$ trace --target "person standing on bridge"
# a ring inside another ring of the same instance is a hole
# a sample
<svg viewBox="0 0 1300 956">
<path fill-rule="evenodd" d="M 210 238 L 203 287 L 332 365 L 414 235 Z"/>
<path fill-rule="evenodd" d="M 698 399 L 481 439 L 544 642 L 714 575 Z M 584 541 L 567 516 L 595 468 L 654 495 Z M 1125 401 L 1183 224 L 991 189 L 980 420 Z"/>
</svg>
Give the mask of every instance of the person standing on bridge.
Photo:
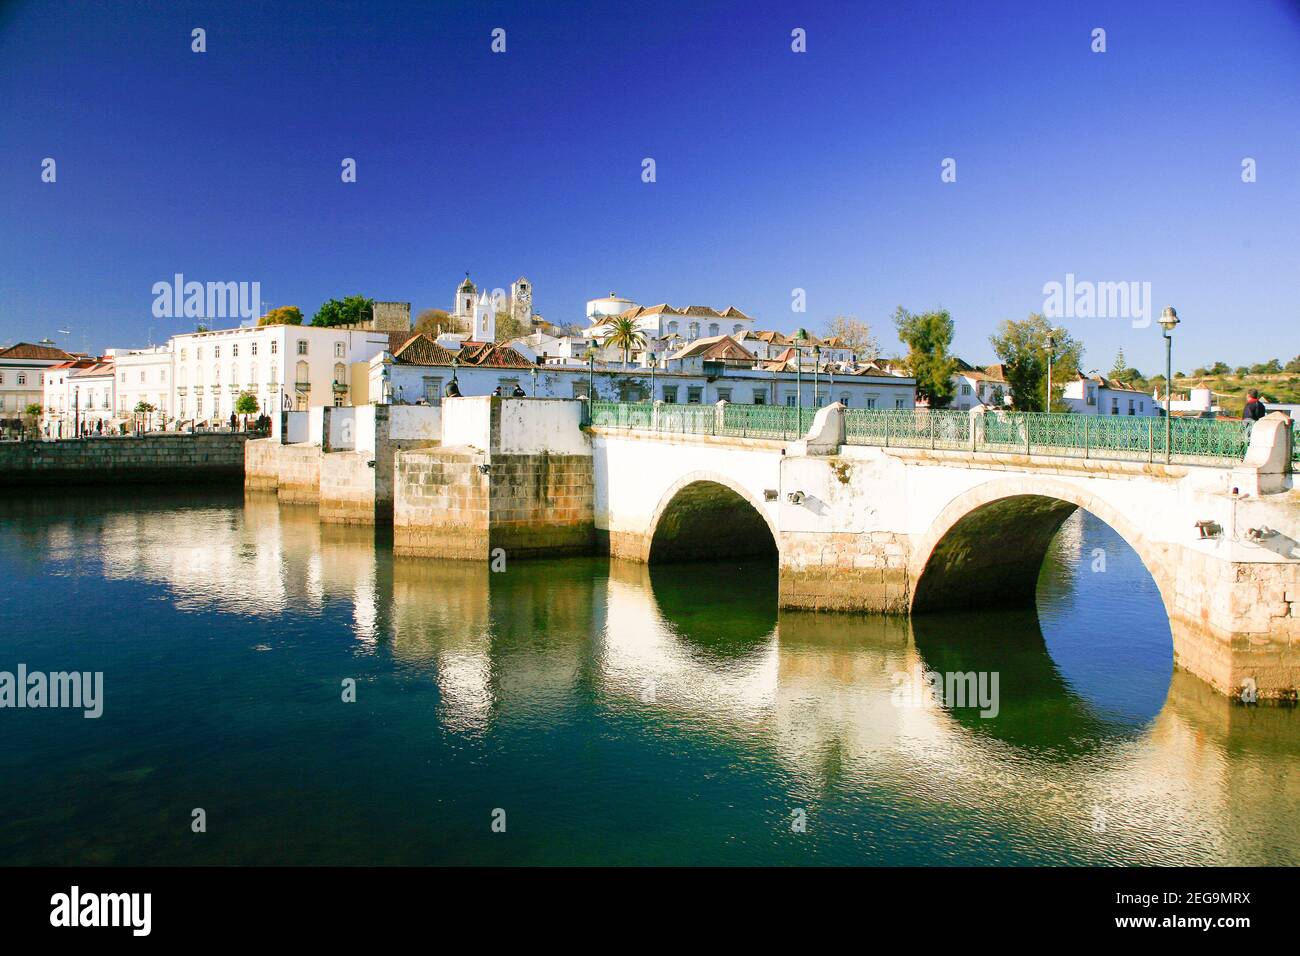
<svg viewBox="0 0 1300 956">
<path fill-rule="evenodd" d="M 1262 418 L 1267 414 L 1267 409 L 1261 400 L 1257 389 L 1250 389 L 1243 413 L 1243 419 L 1251 421 L 1257 421 Z"/>
</svg>

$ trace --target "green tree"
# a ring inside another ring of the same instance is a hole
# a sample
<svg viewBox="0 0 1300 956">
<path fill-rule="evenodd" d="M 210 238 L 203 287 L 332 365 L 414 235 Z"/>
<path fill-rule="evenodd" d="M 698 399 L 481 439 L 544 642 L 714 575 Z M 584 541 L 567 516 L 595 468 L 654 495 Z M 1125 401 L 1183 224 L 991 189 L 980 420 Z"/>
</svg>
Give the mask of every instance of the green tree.
<svg viewBox="0 0 1300 956">
<path fill-rule="evenodd" d="M 248 392 L 243 392 L 237 397 L 234 409 L 235 412 L 243 417 L 245 430 L 247 430 L 247 417 L 258 413 L 259 409 L 259 404 L 256 396 Z"/>
<path fill-rule="evenodd" d="M 634 319 L 622 316 L 614 318 L 609 325 L 610 333 L 605 343 L 623 352 L 625 369 L 627 367 L 630 351 L 644 346 L 645 338 Z"/>
<path fill-rule="evenodd" d="M 1055 341 L 1053 368 L 1053 408 L 1062 409 L 1057 396 L 1063 383 L 1079 372 L 1084 348 L 1067 330 L 1052 327 L 1041 314 L 1031 314 L 1025 321 L 1003 321 L 996 334 L 989 339 L 995 353 L 1004 365 L 1014 407 L 1020 411 L 1041 411 L 1047 407 L 1047 337 L 1051 334 Z"/>
<path fill-rule="evenodd" d="M 313 318 L 312 325 L 319 327 L 328 327 L 344 325 L 358 325 L 372 320 L 374 300 L 360 295 L 352 295 L 341 300 L 331 299 L 322 305 Z"/>
<path fill-rule="evenodd" d="M 930 408 L 943 408 L 951 402 L 954 390 L 952 378 L 957 368 L 957 360 L 948 352 L 954 333 L 954 323 L 949 313 L 945 310 L 913 314 L 900 305 L 893 316 L 900 341 L 908 347 L 907 363 L 916 382 L 916 390 L 918 397 L 928 402 Z"/>
<path fill-rule="evenodd" d="M 26 415 L 34 418 L 39 417 L 41 413 L 41 406 L 36 403 L 29 403 L 24 410 Z"/>
<path fill-rule="evenodd" d="M 1230 374 L 1231 370 L 1227 364 L 1221 361 L 1216 361 L 1208 371 L 1208 374 L 1214 376 L 1221 376 Z"/>
<path fill-rule="evenodd" d="M 259 319 L 258 326 L 282 325 L 292 325 L 297 326 L 302 325 L 304 318 L 299 307 L 290 305 L 279 307 L 269 311 Z"/>
<path fill-rule="evenodd" d="M 1124 374 L 1128 369 L 1122 346 L 1118 352 L 1111 370 L 1111 377 L 1123 381 Z"/>
<path fill-rule="evenodd" d="M 495 317 L 495 342 L 503 342 L 529 334 L 530 330 L 525 322 L 518 319 L 512 314 L 507 312 L 496 312 Z"/>
<path fill-rule="evenodd" d="M 1289 373 L 1300 373 L 1300 355 L 1299 355 L 1286 363 L 1284 370 Z"/>
</svg>

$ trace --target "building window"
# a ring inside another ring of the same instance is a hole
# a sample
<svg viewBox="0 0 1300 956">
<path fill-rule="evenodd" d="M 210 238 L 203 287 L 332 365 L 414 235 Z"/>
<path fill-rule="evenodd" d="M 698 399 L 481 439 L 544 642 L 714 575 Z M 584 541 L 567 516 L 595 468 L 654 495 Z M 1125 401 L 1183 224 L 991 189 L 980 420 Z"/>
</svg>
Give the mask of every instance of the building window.
<svg viewBox="0 0 1300 956">
<path fill-rule="evenodd" d="M 197 418 L 201 418 L 203 414 L 203 398 L 201 394 L 196 396 L 195 409 L 195 414 Z"/>
<path fill-rule="evenodd" d="M 1135 415 L 1135 404 L 1134 399 L 1130 398 L 1128 401 L 1128 415 L 1131 416 Z"/>
<path fill-rule="evenodd" d="M 586 399 L 588 396 L 588 384 L 586 381 L 572 382 L 572 397 L 576 399 Z"/>
<path fill-rule="evenodd" d="M 334 352 L 336 358 L 340 358 L 344 357 L 344 343 L 340 341 L 335 343 Z"/>
<path fill-rule="evenodd" d="M 963 396 L 969 396 L 973 393 L 969 383 L 963 382 L 961 385 L 961 389 L 960 394 Z"/>
<path fill-rule="evenodd" d="M 870 410 L 876 409 L 877 405 L 877 396 L 873 395 L 869 395 L 866 400 L 866 408 Z"/>
<path fill-rule="evenodd" d="M 183 348 L 180 351 L 180 360 L 185 362 L 187 355 L 187 349 Z"/>
<path fill-rule="evenodd" d="M 277 363 L 273 362 L 270 367 L 270 374 L 269 383 L 274 386 L 278 380 L 278 372 Z"/>
<path fill-rule="evenodd" d="M 203 357 L 203 351 L 202 347 L 196 349 L 196 361 L 202 361 Z"/>
<path fill-rule="evenodd" d="M 27 384 L 27 378 L 26 373 L 17 373 L 17 385 L 22 386 Z"/>
<path fill-rule="evenodd" d="M 758 388 L 753 390 L 753 404 L 758 405 L 767 405 L 767 396 L 766 391 Z"/>
<path fill-rule="evenodd" d="M 709 327 L 709 332 L 710 336 L 718 336 L 720 333 L 720 326 L 716 323 L 712 323 Z"/>
<path fill-rule="evenodd" d="M 718 388 L 717 391 L 718 400 L 730 402 L 732 399 L 732 388 Z"/>
<path fill-rule="evenodd" d="M 127 373 L 123 370 L 120 374 L 120 380 L 122 384 L 126 384 L 127 377 Z"/>
<path fill-rule="evenodd" d="M 796 407 L 798 398 L 796 392 L 787 392 L 785 395 L 785 405 L 788 407 Z"/>
<path fill-rule="evenodd" d="M 231 354 L 233 359 L 238 357 L 238 344 L 232 344 Z"/>
<path fill-rule="evenodd" d="M 273 340 L 270 345 L 271 353 L 272 355 L 276 355 L 278 352 L 278 341 Z"/>
<path fill-rule="evenodd" d="M 1117 396 L 1112 396 L 1112 404 L 1111 413 L 1113 416 L 1119 414 L 1119 400 Z"/>
<path fill-rule="evenodd" d="M 676 404 L 678 399 L 678 386 L 674 385 L 665 385 L 661 387 L 662 399 L 665 403 Z"/>
<path fill-rule="evenodd" d="M 840 403 L 847 407 L 851 404 L 850 400 L 852 396 L 847 392 L 842 392 L 840 395 Z"/>
<path fill-rule="evenodd" d="M 1096 389 L 1090 386 L 1087 391 L 1087 405 L 1092 406 L 1096 406 Z"/>
<path fill-rule="evenodd" d="M 306 340 L 297 340 L 297 355 L 306 355 L 308 351 L 308 344 Z"/>
<path fill-rule="evenodd" d="M 895 407 L 898 409 L 903 409 L 905 406 L 905 400 L 902 398 L 897 398 Z"/>
<path fill-rule="evenodd" d="M 702 400 L 702 387 L 696 386 L 688 386 L 687 391 L 687 404 L 700 404 Z"/>
<path fill-rule="evenodd" d="M 146 381 L 146 373 L 143 369 L 140 372 L 140 381 L 143 385 Z"/>
<path fill-rule="evenodd" d="M 443 392 L 443 379 L 440 377 L 430 377 L 426 376 L 422 378 L 423 396 L 424 401 L 428 404 L 434 406 L 440 405 Z"/>
<path fill-rule="evenodd" d="M 213 359 L 219 359 L 220 355 L 220 346 L 214 346 L 213 351 Z"/>
<path fill-rule="evenodd" d="M 301 385 L 309 383 L 309 364 L 305 361 L 299 361 L 296 365 L 296 383 Z"/>
<path fill-rule="evenodd" d="M 334 367 L 334 380 L 335 384 L 346 384 L 347 377 L 346 372 L 346 366 L 342 363 L 337 363 Z"/>
<path fill-rule="evenodd" d="M 258 343 L 253 341 L 250 345 L 251 355 L 256 357 L 258 353 Z"/>
</svg>

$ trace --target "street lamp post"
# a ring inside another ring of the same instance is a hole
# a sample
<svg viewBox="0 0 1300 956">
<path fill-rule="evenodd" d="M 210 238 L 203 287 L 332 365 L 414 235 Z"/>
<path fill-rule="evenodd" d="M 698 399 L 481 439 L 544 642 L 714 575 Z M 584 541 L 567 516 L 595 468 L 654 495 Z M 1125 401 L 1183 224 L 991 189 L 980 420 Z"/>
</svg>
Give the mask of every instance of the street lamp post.
<svg viewBox="0 0 1300 956">
<path fill-rule="evenodd" d="M 594 399 L 594 365 L 595 353 L 589 353 L 588 358 L 589 369 L 588 390 L 587 396 L 588 404 L 588 410 L 592 409 L 591 403 Z"/>
<path fill-rule="evenodd" d="M 812 404 L 814 409 L 820 408 L 819 401 L 818 376 L 821 350 L 819 345 L 814 345 L 813 350 L 814 363 L 813 372 L 813 381 L 814 391 Z"/>
<path fill-rule="evenodd" d="M 531 370 L 532 388 L 532 397 L 536 398 L 537 371 L 537 367 L 535 363 Z"/>
<path fill-rule="evenodd" d="M 650 392 L 649 399 L 652 404 L 654 402 L 655 374 L 656 357 L 654 352 L 649 352 L 648 357 L 650 368 Z"/>
<path fill-rule="evenodd" d="M 802 394 L 801 389 L 802 351 L 800 346 L 796 345 L 795 347 L 797 359 L 796 370 L 796 396 L 797 418 L 797 428 L 798 434 L 802 435 Z"/>
<path fill-rule="evenodd" d="M 1171 411 L 1172 381 L 1172 366 L 1171 362 L 1172 332 L 1175 327 L 1180 321 L 1173 306 L 1166 306 L 1163 311 L 1159 321 L 1166 348 L 1166 386 L 1165 409 L 1165 460 L 1167 465 L 1171 458 L 1171 436 L 1172 432 Z"/>
<path fill-rule="evenodd" d="M 1047 381 L 1046 412 L 1051 413 L 1052 395 L 1052 377 L 1055 345 L 1054 330 L 1050 330 L 1047 337 L 1046 344 L 1048 358 Z"/>
</svg>

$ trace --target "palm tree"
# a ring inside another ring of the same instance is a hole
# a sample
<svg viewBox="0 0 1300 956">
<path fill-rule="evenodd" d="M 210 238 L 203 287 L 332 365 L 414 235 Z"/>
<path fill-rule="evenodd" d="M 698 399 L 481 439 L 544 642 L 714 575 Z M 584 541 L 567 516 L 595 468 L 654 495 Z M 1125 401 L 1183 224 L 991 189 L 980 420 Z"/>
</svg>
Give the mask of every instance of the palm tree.
<svg viewBox="0 0 1300 956">
<path fill-rule="evenodd" d="M 630 350 L 644 346 L 645 338 L 633 319 L 621 316 L 613 319 L 610 324 L 611 331 L 606 342 L 622 350 L 624 357 L 624 368 L 627 367 Z"/>
</svg>

